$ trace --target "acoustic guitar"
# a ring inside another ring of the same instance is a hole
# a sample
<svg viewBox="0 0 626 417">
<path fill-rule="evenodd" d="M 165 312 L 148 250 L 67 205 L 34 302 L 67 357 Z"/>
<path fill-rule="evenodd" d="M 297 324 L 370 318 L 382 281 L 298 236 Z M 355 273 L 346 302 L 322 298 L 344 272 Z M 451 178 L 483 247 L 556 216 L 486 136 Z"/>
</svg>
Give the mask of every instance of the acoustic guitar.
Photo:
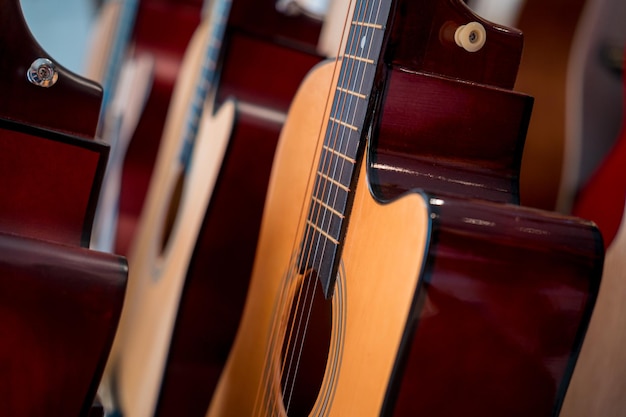
<svg viewBox="0 0 626 417">
<path fill-rule="evenodd" d="M 108 153 L 108 146 L 93 139 L 99 114 L 102 91 L 99 86 L 68 71 L 46 53 L 34 40 L 26 25 L 17 0 L 1 0 L 0 5 L 0 68 L 5 75 L 0 82 L 3 93 L 0 102 L 0 338 L 0 383 L 3 414 L 14 416 L 84 416 L 89 413 L 119 319 L 126 284 L 127 266 L 124 258 L 87 250 L 94 212 Z"/>
<path fill-rule="evenodd" d="M 264 34 L 254 35 L 244 32 L 238 21 L 248 22 L 246 3 L 215 0 L 189 46 L 172 102 L 151 184 L 133 245 L 129 253 L 131 269 L 128 294 L 113 352 L 107 366 L 106 384 L 113 389 L 115 406 L 125 415 L 203 415 L 206 409 L 235 332 L 249 277 L 273 152 L 289 101 L 304 74 L 320 59 L 310 48 L 280 43 Z M 289 37 L 298 19 L 286 17 L 287 24 L 276 18 L 275 36 Z M 256 54 L 274 57 L 271 64 L 262 65 L 260 61 L 240 67 L 241 59 Z M 264 66 L 266 77 L 255 80 L 241 70 L 253 71 Z M 251 7 L 266 13 L 271 1 Z M 288 58 L 292 62 L 288 70 L 281 67 Z M 244 196 L 237 190 L 246 186 L 249 192 Z M 222 297 L 229 299 L 228 305 L 216 301 Z M 223 100 L 225 94 L 236 99 Z M 228 275 L 228 280 L 216 279 Z"/>
<path fill-rule="evenodd" d="M 528 121 L 529 99 L 506 89 L 513 84 L 521 50 L 521 33 L 480 20 L 459 1 L 388 1 L 356 0 L 348 20 L 348 35 L 339 61 L 320 66 L 307 76 L 292 104 L 275 159 L 249 291 L 239 330 L 207 415 L 211 417 L 269 415 L 549 416 L 558 413 L 597 293 L 602 262 L 602 242 L 596 227 L 585 221 L 480 198 L 482 192 L 509 201 L 516 185 L 515 168 L 519 162 L 513 154 L 522 144 L 506 141 L 492 153 L 506 158 L 481 157 L 476 140 L 490 128 L 473 133 L 486 119 L 501 127 L 522 124 L 507 120 L 516 107 L 518 121 Z M 405 174 L 403 183 L 381 183 L 384 172 Z M 398 164 L 380 162 L 378 148 L 389 149 L 388 156 L 398 156 Z M 386 136 L 411 138 L 388 147 Z M 423 144 L 424 154 L 410 152 Z M 422 183 L 422 189 L 402 189 Z M 481 136 L 491 144 L 499 139 Z M 471 189 L 473 198 L 461 195 Z"/>
</svg>

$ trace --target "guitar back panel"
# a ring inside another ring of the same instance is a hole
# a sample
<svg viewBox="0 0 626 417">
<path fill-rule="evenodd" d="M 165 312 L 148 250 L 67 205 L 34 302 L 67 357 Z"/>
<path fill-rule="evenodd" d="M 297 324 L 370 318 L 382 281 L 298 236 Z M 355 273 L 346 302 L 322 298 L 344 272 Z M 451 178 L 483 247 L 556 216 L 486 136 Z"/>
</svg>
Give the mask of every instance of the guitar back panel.
<svg viewBox="0 0 626 417">
<path fill-rule="evenodd" d="M 415 298 L 415 308 L 408 321 L 404 350 L 398 358 L 404 368 L 390 390 L 391 398 L 397 395 L 396 411 L 384 414 L 398 416 L 418 415 L 441 417 L 454 415 L 475 416 L 557 416 L 569 383 L 598 292 L 602 266 L 602 241 L 597 229 L 588 222 L 515 206 L 432 196 L 434 217 L 430 253 L 420 289 Z"/>
<path fill-rule="evenodd" d="M 125 260 L 117 256 L 4 233 L 0 233 L 0 341 L 0 399 L 3 405 L 3 414 L 18 417 L 50 415 L 55 416 L 85 416 L 90 410 L 117 325 L 125 289 L 127 269 Z"/>
<path fill-rule="evenodd" d="M 101 143 L 0 120 L 0 196 L 0 231 L 78 246 L 88 246 L 95 209 L 107 159 L 109 147 Z"/>
<path fill-rule="evenodd" d="M 5 75 L 0 78 L 0 90 L 2 94 L 0 101 L 0 117 L 39 127 L 50 129 L 93 139 L 98 121 L 102 91 L 97 84 L 71 73 L 53 60 L 36 42 L 26 26 L 18 1 L 10 0 L 2 0 L 1 5 L 0 22 L 2 40 L 0 44 L 0 72 Z M 27 78 L 27 73 L 33 62 L 39 58 L 48 58 L 54 65 L 58 74 L 57 83 L 48 88 L 40 87 L 30 83 Z"/>
</svg>

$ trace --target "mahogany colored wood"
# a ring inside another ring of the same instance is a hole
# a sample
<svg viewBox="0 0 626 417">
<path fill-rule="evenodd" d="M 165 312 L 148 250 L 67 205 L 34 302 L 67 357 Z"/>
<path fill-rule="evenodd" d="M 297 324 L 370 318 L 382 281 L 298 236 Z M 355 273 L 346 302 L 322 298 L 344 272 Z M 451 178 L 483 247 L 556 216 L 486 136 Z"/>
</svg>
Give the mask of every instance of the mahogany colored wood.
<svg viewBox="0 0 626 417">
<path fill-rule="evenodd" d="M 93 140 L 97 125 L 102 96 L 101 87 L 67 71 L 46 54 L 28 31 L 17 0 L 1 0 L 0 5 L 0 67 L 2 71 L 0 109 L 0 321 L 0 397 L 4 414 L 14 416 L 85 416 L 91 413 L 93 401 L 118 322 L 126 285 L 127 267 L 124 258 L 88 250 L 93 217 L 108 153 L 108 146 Z M 37 58 L 47 58 L 56 66 L 58 81 L 46 88 L 30 84 L 26 71 Z"/>
<path fill-rule="evenodd" d="M 395 12 L 390 32 L 390 37 L 385 60 L 395 66 L 462 79 L 468 81 L 510 89 L 513 88 L 521 56 L 523 39 L 520 31 L 490 23 L 477 16 L 470 9 L 456 7 L 457 0 L 419 2 L 401 1 L 394 6 Z M 473 53 L 468 53 L 454 43 L 454 32 L 458 26 L 473 21 L 481 23 L 486 30 L 486 43 L 482 49 Z"/>
<path fill-rule="evenodd" d="M 420 287 L 416 293 L 396 371 L 398 379 L 390 386 L 390 409 L 396 400 L 395 409 L 384 414 L 398 416 L 553 416 L 558 415 L 598 292 L 602 269 L 603 253 L 601 235 L 591 223 L 565 216 L 507 205 L 430 195 L 433 220 L 428 258 Z"/>
<path fill-rule="evenodd" d="M 119 319 L 126 282 L 127 267 L 124 259 L 117 256 L 0 232 L 0 365 L 0 396 L 3 406 L 3 414 L 14 416 L 84 416 L 89 413 Z"/>
<path fill-rule="evenodd" d="M 264 115 L 256 115 L 240 108 L 232 138 L 207 211 L 186 279 L 156 414 L 160 416 L 204 416 L 235 335 L 246 294 L 254 257 L 267 186 L 275 148 L 282 125 L 279 117 L 284 116 L 301 81 L 310 69 L 322 59 L 312 51 L 322 25 L 305 17 L 284 16 L 275 11 L 274 0 L 248 1 L 234 0 L 223 47 L 222 68 L 217 96 L 218 103 L 232 96 L 240 103 L 272 111 L 279 119 L 275 120 Z"/>
<path fill-rule="evenodd" d="M 372 139 L 377 152 L 372 156 L 373 167 L 376 171 L 376 184 L 395 196 L 411 188 L 420 188 L 470 197 L 502 202 L 519 203 L 519 179 L 522 154 L 526 130 L 529 122 L 533 101 L 531 97 L 510 91 L 442 77 L 426 73 L 394 69 L 388 75 L 384 105 L 378 128 Z"/>
<path fill-rule="evenodd" d="M 71 136 L 0 119 L 0 231 L 52 241 L 68 245 L 88 247 L 94 215 L 102 179 L 106 165 L 109 148 L 103 143 Z"/>
<path fill-rule="evenodd" d="M 87 246 L 99 187 L 109 147 L 93 141 L 103 92 L 97 84 L 73 74 L 54 61 L 36 42 L 27 27 L 18 0 L 2 0 L 0 10 L 0 70 L 3 75 L 0 80 L 0 180 L 0 230 L 75 245 Z M 47 58 L 54 64 L 58 74 L 57 83 L 46 88 L 29 83 L 26 72 L 37 58 Z"/>
<path fill-rule="evenodd" d="M 119 207 L 119 220 L 116 243 L 116 253 L 126 254 L 130 246 L 147 191 L 161 138 L 171 96 L 183 56 L 190 39 L 200 21 L 202 0 L 142 0 L 138 9 L 132 41 L 132 51 L 135 56 L 149 55 L 155 60 L 153 84 L 143 112 L 126 154 L 122 178 Z"/>
<path fill-rule="evenodd" d="M 519 180 L 523 146 L 533 104 L 532 97 L 512 91 L 522 53 L 522 35 L 519 31 L 486 22 L 465 7 L 456 7 L 457 0 L 419 3 L 398 1 L 384 55 L 391 68 L 380 80 L 384 104 L 379 104 L 381 116 L 374 124 L 373 147 L 377 149 L 372 158 L 377 184 L 392 196 L 413 188 L 418 188 L 502 202 L 519 203 Z M 481 22 L 486 31 L 486 43 L 479 52 L 469 53 L 456 45 L 452 37 L 455 29 L 469 21 Z"/>
<path fill-rule="evenodd" d="M 386 201 L 417 187 L 431 192 L 432 216 L 431 246 L 422 284 L 417 292 L 396 369 L 399 377 L 389 388 L 387 415 L 490 415 L 549 416 L 558 414 L 597 297 L 602 267 L 602 238 L 589 222 L 500 203 L 518 203 L 521 155 L 532 106 L 532 97 L 512 92 L 522 43 L 504 46 L 513 57 L 493 55 L 487 65 L 478 68 L 469 55 L 465 64 L 455 64 L 454 49 L 444 55 L 445 42 L 424 34 L 429 50 L 438 52 L 432 63 L 414 59 L 392 60 L 413 67 L 390 70 L 370 162 L 372 190 Z M 397 9 L 402 11 L 409 2 L 401 2 Z M 455 2 L 439 1 L 442 8 Z M 429 67 L 440 64 L 434 72 Z"/>
<path fill-rule="evenodd" d="M 93 138 L 98 120 L 102 93 L 101 88 L 95 83 L 73 74 L 59 64 L 40 47 L 28 29 L 17 0 L 1 0 L 0 5 L 0 71 L 0 90 L 2 94 L 0 98 L 0 118 L 12 120 L 31 125 L 64 132 L 83 137 Z M 27 72 L 31 65 L 38 58 L 46 58 L 53 62 L 58 72 L 58 82 L 49 88 L 43 88 L 30 83 L 27 78 Z"/>
</svg>

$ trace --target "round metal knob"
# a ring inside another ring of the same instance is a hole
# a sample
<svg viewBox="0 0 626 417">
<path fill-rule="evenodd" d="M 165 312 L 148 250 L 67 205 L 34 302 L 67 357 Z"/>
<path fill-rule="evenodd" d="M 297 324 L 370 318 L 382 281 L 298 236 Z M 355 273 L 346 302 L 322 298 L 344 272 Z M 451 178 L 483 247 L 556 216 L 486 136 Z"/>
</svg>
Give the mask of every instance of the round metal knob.
<svg viewBox="0 0 626 417">
<path fill-rule="evenodd" d="M 38 86 L 47 88 L 53 86 L 57 82 L 58 74 L 54 64 L 48 59 L 44 58 L 37 58 L 31 65 L 27 73 L 28 80 L 33 84 Z"/>
</svg>

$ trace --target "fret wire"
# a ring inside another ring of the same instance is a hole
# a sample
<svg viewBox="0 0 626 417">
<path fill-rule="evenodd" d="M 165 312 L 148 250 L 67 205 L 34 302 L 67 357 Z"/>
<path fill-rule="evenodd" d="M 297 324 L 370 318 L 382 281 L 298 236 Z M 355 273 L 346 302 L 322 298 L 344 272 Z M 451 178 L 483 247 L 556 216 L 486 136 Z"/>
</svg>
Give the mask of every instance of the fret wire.
<svg viewBox="0 0 626 417">
<path fill-rule="evenodd" d="M 356 164 L 356 160 L 342 153 L 335 149 L 331 148 L 326 145 L 323 145 L 323 148 L 327 151 L 353 164 Z"/>
<path fill-rule="evenodd" d="M 331 268 L 337 255 L 343 221 L 347 216 L 345 212 L 351 193 L 349 186 L 354 174 L 356 163 L 356 156 L 360 147 L 362 125 L 366 115 L 366 103 L 372 87 L 375 74 L 375 66 L 382 43 L 382 30 L 388 16 L 388 10 L 381 10 L 381 3 L 372 7 L 363 1 L 359 1 L 352 20 L 354 24 L 350 29 L 338 80 L 329 121 L 335 123 L 327 126 L 323 147 L 324 151 L 319 162 L 316 181 L 308 218 L 306 222 L 310 228 L 305 232 L 304 251 L 301 261 L 318 270 L 325 277 L 319 276 L 326 288 L 329 288 L 330 270 L 323 272 L 322 268 Z M 327 242 L 333 242 L 337 247 L 333 248 L 327 247 Z M 328 211 L 335 216 L 334 219 L 327 216 Z M 320 241 L 321 236 L 328 238 L 325 242 Z M 327 226 L 335 231 L 324 231 Z M 317 231 L 317 236 L 308 235 Z M 339 149 L 346 151 L 349 155 L 342 153 Z M 346 166 L 346 160 L 352 164 Z M 337 234 L 336 238 L 329 233 Z M 358 132 L 354 136 L 351 132 Z"/>
<path fill-rule="evenodd" d="M 374 60 L 357 56 L 356 55 L 348 54 L 343 55 L 348 58 L 352 59 L 369 64 L 374 64 Z"/>
<path fill-rule="evenodd" d="M 333 237 L 325 231 L 311 221 L 312 220 L 307 219 L 307 224 L 316 231 L 336 245 L 339 245 L 339 241 Z"/>
<path fill-rule="evenodd" d="M 367 96 L 363 94 L 357 92 L 344 88 L 338 86 L 337 89 L 338 91 L 352 95 L 361 99 L 366 99 Z"/>
<path fill-rule="evenodd" d="M 347 192 L 350 192 L 350 188 L 339 181 L 338 181 L 331 177 L 323 173 L 318 170 L 317 173 L 320 177 L 328 181 Z"/>
<path fill-rule="evenodd" d="M 329 211 L 334 214 L 341 219 L 345 219 L 345 216 L 337 210 L 332 207 L 318 198 L 313 196 L 312 200 L 317 203 L 319 204 Z"/>
<path fill-rule="evenodd" d="M 358 127 L 355 126 L 351 124 L 345 122 L 334 117 L 330 117 L 329 120 L 343 126 L 355 131 L 358 131 Z"/>
<path fill-rule="evenodd" d="M 355 25 L 363 26 L 369 28 L 379 29 L 379 30 L 383 28 L 383 26 L 379 24 L 365 22 L 357 21 L 352 21 L 352 24 Z"/>
</svg>

